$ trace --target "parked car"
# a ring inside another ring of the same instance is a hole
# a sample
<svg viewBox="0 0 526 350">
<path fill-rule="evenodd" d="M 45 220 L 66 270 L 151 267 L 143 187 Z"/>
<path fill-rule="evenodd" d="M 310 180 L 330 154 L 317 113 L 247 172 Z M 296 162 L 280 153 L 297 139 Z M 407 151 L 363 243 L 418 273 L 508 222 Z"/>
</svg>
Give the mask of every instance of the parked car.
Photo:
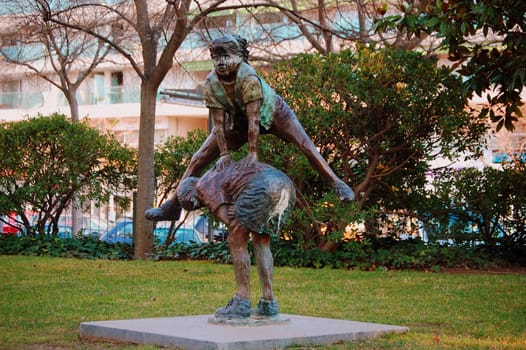
<svg viewBox="0 0 526 350">
<path fill-rule="evenodd" d="M 15 235 L 20 231 L 21 227 L 16 213 L 10 213 L 12 214 L 1 216 L 0 219 L 0 229 L 2 234 L 6 234 L 7 235 L 11 234 Z"/>
<path fill-rule="evenodd" d="M 212 233 L 214 241 L 225 241 L 228 235 L 228 231 L 225 224 L 220 222 L 212 224 Z M 203 215 L 199 215 L 195 222 L 194 227 L 203 237 L 209 237 L 209 220 L 207 216 Z"/>
<path fill-rule="evenodd" d="M 175 239 L 174 237 L 173 243 L 203 243 L 198 233 L 194 229 L 190 228 L 180 227 L 176 232 Z M 170 231 L 169 227 L 157 227 L 154 231 L 154 238 L 158 244 L 164 244 L 167 238 Z"/>
<path fill-rule="evenodd" d="M 468 214 L 471 219 L 461 219 L 459 215 L 455 213 L 448 213 L 448 222 L 445 226 L 444 224 L 432 219 L 425 222 L 421 222 L 419 228 L 422 237 L 425 237 L 424 241 L 428 242 L 430 237 L 438 238 L 434 242 L 444 245 L 469 244 L 473 246 L 484 244 L 486 244 L 481 234 L 479 225 L 473 219 L 477 219 L 476 215 L 466 209 L 466 214 Z M 496 220 L 492 220 L 491 225 L 497 238 L 502 238 L 506 234 L 503 228 Z"/>
<path fill-rule="evenodd" d="M 81 235 L 83 236 L 98 237 L 108 230 L 109 224 L 105 221 L 99 218 L 90 216 L 82 216 L 81 223 Z M 72 226 L 72 217 L 70 216 L 64 215 L 59 218 L 58 225 L 58 233 L 59 237 L 65 238 L 69 238 L 73 237 Z"/>
<path fill-rule="evenodd" d="M 105 221 L 97 217 L 84 215 L 81 220 L 80 232 L 82 236 L 98 237 L 108 230 L 109 224 Z M 61 215 L 58 221 L 58 231 L 57 236 L 63 238 L 71 238 L 74 236 L 72 232 L 72 217 L 68 215 Z M 51 224 L 47 222 L 44 229 L 46 233 L 51 233 Z M 22 228 L 18 231 L 24 234 L 26 229 Z M 33 217 L 32 221 L 36 221 L 36 217 Z M 37 222 L 32 222 L 33 227 Z"/>
<path fill-rule="evenodd" d="M 10 234 L 16 235 L 20 233 L 23 229 L 22 220 L 17 213 L 13 212 L 8 215 L 0 216 L 0 232 L 7 235 Z M 32 216 L 34 213 L 30 211 L 26 211 L 25 214 L 31 221 Z"/>
<path fill-rule="evenodd" d="M 119 222 L 112 228 L 98 238 L 102 241 L 110 243 L 124 243 L 133 244 L 133 221 L 129 220 L 123 220 Z M 176 235 L 173 243 L 188 243 L 192 242 L 199 243 L 203 243 L 199 235 L 194 229 L 182 227 L 176 231 Z M 157 244 L 164 244 L 168 235 L 170 226 L 168 222 L 161 222 L 154 230 L 153 235 Z"/>
</svg>

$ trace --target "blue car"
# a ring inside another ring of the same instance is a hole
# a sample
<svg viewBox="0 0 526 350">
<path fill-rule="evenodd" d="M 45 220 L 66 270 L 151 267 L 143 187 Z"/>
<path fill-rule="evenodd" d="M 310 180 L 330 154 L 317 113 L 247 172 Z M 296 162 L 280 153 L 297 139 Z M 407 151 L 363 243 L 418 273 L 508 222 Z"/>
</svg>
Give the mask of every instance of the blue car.
<svg viewBox="0 0 526 350">
<path fill-rule="evenodd" d="M 225 241 L 228 235 L 228 231 L 224 223 L 215 223 L 212 227 L 212 235 L 214 241 Z M 203 215 L 199 215 L 194 225 L 194 229 L 198 231 L 202 236 L 207 237 L 209 236 L 209 218 Z"/>
<path fill-rule="evenodd" d="M 129 220 L 124 220 L 119 222 L 111 229 L 98 238 L 102 241 L 110 243 L 122 243 L 133 244 L 133 222 Z M 179 228 L 176 233 L 173 243 L 203 243 L 198 233 L 194 230 L 190 228 Z M 169 225 L 160 225 L 155 228 L 153 233 L 155 242 L 160 245 L 165 243 L 167 237 L 169 232 Z"/>
</svg>

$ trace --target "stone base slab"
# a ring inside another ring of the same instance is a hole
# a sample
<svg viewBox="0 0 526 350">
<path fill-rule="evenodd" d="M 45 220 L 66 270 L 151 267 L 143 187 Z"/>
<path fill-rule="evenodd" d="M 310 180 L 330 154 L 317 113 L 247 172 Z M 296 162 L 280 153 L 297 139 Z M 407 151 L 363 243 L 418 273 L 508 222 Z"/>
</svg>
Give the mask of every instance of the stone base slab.
<svg viewBox="0 0 526 350">
<path fill-rule="evenodd" d="M 280 325 L 285 324 L 290 322 L 290 318 L 280 314 L 275 316 L 270 317 L 266 316 L 261 316 L 251 315 L 251 317 L 245 318 L 228 318 L 213 316 L 209 317 L 208 322 L 212 324 L 219 325 L 229 325 L 234 327 L 245 326 L 259 326 Z"/>
<path fill-rule="evenodd" d="M 214 315 L 206 315 L 141 319 L 88 322 L 80 323 L 80 337 L 86 339 L 97 339 L 121 342 L 156 345 L 181 349 L 196 350 L 238 350 L 264 350 L 281 349 L 293 345 L 321 345 L 342 342 L 351 342 L 369 339 L 388 333 L 400 333 L 409 331 L 407 327 L 315 317 L 281 314 L 280 317 L 289 321 L 281 324 L 259 325 L 246 325 L 216 324 L 208 322 Z"/>
</svg>

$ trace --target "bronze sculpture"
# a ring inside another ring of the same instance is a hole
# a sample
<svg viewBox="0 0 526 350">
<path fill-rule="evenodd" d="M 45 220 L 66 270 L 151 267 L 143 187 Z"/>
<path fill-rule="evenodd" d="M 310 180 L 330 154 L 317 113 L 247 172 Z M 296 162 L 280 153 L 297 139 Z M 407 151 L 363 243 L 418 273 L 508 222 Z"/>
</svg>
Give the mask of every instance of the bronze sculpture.
<svg viewBox="0 0 526 350">
<path fill-rule="evenodd" d="M 238 167 L 247 167 L 258 160 L 258 138 L 260 133 L 265 134 L 270 133 L 295 144 L 306 156 L 312 166 L 325 178 L 329 181 L 342 201 L 353 201 L 355 196 L 351 188 L 334 173 L 304 130 L 295 114 L 283 100 L 255 71 L 247 62 L 248 56 L 247 41 L 239 36 L 225 36 L 214 40 L 208 45 L 215 68 L 208 76 L 204 87 L 206 104 L 213 117 L 214 126 L 213 131 L 201 147 L 193 156 L 188 167 L 182 177 L 181 182 L 189 176 L 199 176 L 203 169 L 219 156 L 215 166 L 219 168 L 228 166 L 232 161 L 230 150 L 236 150 L 247 142 L 249 147 L 248 155 L 238 163 Z M 179 218 L 180 208 L 175 196 L 158 207 L 146 211 L 146 218 L 153 220 L 174 220 Z"/>
<path fill-rule="evenodd" d="M 208 76 L 204 88 L 206 104 L 212 114 L 214 125 L 213 131 L 192 158 L 176 190 L 176 195 L 159 207 L 147 210 L 145 214 L 149 220 L 175 220 L 179 218 L 181 207 L 192 210 L 205 206 L 229 227 L 228 244 L 232 256 L 237 286 L 237 292 L 227 305 L 217 310 L 215 316 L 219 318 L 232 319 L 247 318 L 251 316 L 249 271 L 250 261 L 247 245 L 251 234 L 263 294 L 253 314 L 272 317 L 279 315 L 279 307 L 272 291 L 272 277 L 273 261 L 270 249 L 270 236 L 278 232 L 280 225 L 295 202 L 295 189 L 291 180 L 279 170 L 258 161 L 258 140 L 260 134 L 273 134 L 298 146 L 315 169 L 329 181 L 342 201 L 353 201 L 355 196 L 351 188 L 334 173 L 304 130 L 294 112 L 255 71 L 247 62 L 248 56 L 247 41 L 239 36 L 225 36 L 210 42 L 209 47 L 214 69 Z M 248 155 L 235 164 L 229 151 L 237 149 L 248 142 Z M 219 156 L 214 166 L 200 179 L 200 173 Z"/>
<path fill-rule="evenodd" d="M 273 259 L 270 247 L 271 235 L 277 234 L 283 222 L 295 203 L 295 188 L 291 180 L 280 171 L 266 164 L 255 161 L 249 166 L 241 167 L 234 163 L 211 169 L 201 178 L 187 177 L 178 188 L 177 197 L 180 204 L 185 210 L 195 210 L 205 206 L 228 227 L 228 245 L 232 258 L 237 286 L 237 291 L 228 304 L 216 311 L 215 317 L 229 319 L 248 318 L 252 315 L 270 317 L 279 316 L 279 306 L 273 293 L 272 286 Z M 258 272 L 263 294 L 254 310 L 251 310 L 250 293 L 250 257 L 248 249 L 248 240 L 251 233 Z"/>
</svg>

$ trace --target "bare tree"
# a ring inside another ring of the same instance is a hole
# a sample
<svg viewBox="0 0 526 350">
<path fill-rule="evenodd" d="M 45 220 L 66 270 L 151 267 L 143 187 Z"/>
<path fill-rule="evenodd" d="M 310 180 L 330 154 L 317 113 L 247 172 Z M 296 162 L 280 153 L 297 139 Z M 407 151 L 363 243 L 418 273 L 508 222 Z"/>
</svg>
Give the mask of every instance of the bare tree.
<svg viewBox="0 0 526 350">
<path fill-rule="evenodd" d="M 110 51 L 110 47 L 103 42 L 82 31 L 62 26 L 46 20 L 42 13 L 42 8 L 31 1 L 23 1 L 3 0 L 2 4 L 6 12 L 6 19 L 9 23 L 7 32 L 1 33 L 9 38 L 9 45 L 0 47 L 0 56 L 5 62 L 25 67 L 61 91 L 69 105 L 72 122 L 79 122 L 79 112 L 77 94 L 79 87 L 106 57 Z M 85 26 L 96 27 L 102 27 L 102 23 L 98 22 L 98 17 L 77 11 L 75 12 L 63 12 L 57 15 L 62 21 L 71 22 L 75 20 L 83 22 Z M 75 198 L 72 202 L 72 232 L 75 233 L 81 230 L 81 215 L 79 202 Z M 55 6 L 59 6 L 61 2 L 55 2 Z"/>
<path fill-rule="evenodd" d="M 142 213 L 153 205 L 154 189 L 154 173 L 153 160 L 156 98 L 159 86 L 173 65 L 176 53 L 190 33 L 200 33 L 204 38 L 211 39 L 212 33 L 209 24 L 221 17 L 212 15 L 219 12 L 236 14 L 237 9 L 248 13 L 244 22 L 239 22 L 237 17 L 231 27 L 214 28 L 215 35 L 224 31 L 243 33 L 246 23 L 253 21 L 262 34 L 261 38 L 266 44 L 254 40 L 253 56 L 275 54 L 281 50 L 273 50 L 269 43 L 284 43 L 288 40 L 299 38 L 305 42 L 296 53 L 308 51 L 317 51 L 323 53 L 332 52 L 347 42 L 369 40 L 364 13 L 372 8 L 361 1 L 356 5 L 337 2 L 329 4 L 322 0 L 316 2 L 291 0 L 286 3 L 267 0 L 251 1 L 203 0 L 165 0 L 165 2 L 140 0 L 104 1 L 88 0 L 68 2 L 67 6 L 53 7 L 54 2 L 49 0 L 31 0 L 40 6 L 43 21 L 49 22 L 84 32 L 107 44 L 126 58 L 141 80 L 141 105 L 140 116 L 137 212 Z M 77 12 L 83 9 L 97 9 L 97 17 L 108 22 L 113 21 L 120 32 L 133 35 L 134 40 L 124 40 L 118 43 L 97 27 L 88 26 L 64 14 Z M 152 248 L 152 224 L 139 214 L 136 221 L 135 258 L 141 258 L 148 255 Z M 263 11 L 270 15 L 281 12 L 283 21 L 274 21 L 271 29 L 251 14 Z M 361 12 L 357 24 L 347 19 L 346 14 L 353 10 Z M 280 25 L 287 33 L 278 34 Z M 290 32 L 289 28 L 297 29 L 298 33 Z"/>
<path fill-rule="evenodd" d="M 45 21 L 82 31 L 108 44 L 127 59 L 141 81 L 141 100 L 140 117 L 138 181 L 137 212 L 143 213 L 153 205 L 154 189 L 154 173 L 153 160 L 156 101 L 158 88 L 166 75 L 174 64 L 174 56 L 189 33 L 208 15 L 214 12 L 239 8 L 244 5 L 228 5 L 225 0 L 198 2 L 183 0 L 167 1 L 163 3 L 143 0 L 127 1 L 117 1 L 110 5 L 100 1 L 70 2 L 69 6 L 58 9 L 53 7 L 50 0 L 35 0 L 39 5 Z M 122 33 L 134 33 L 136 40 L 128 40 L 118 43 L 95 28 L 86 26 L 82 23 L 69 21 L 61 15 L 64 13 L 78 11 L 83 8 L 97 9 L 99 18 L 108 18 L 119 24 Z M 153 244 L 152 223 L 146 220 L 143 215 L 137 215 L 135 230 L 135 258 L 145 257 L 151 252 Z"/>
<path fill-rule="evenodd" d="M 436 47 L 425 41 L 426 36 L 416 37 L 408 37 L 405 31 L 392 32 L 388 34 L 375 33 L 372 28 L 374 22 L 384 14 L 387 9 L 394 10 L 398 9 L 403 3 L 399 0 L 377 0 L 367 1 L 363 0 L 343 1 L 309 0 L 292 0 L 284 1 L 260 0 L 260 3 L 250 2 L 251 6 L 247 6 L 243 9 L 245 14 L 240 13 L 208 18 L 209 23 L 213 24 L 214 20 L 223 21 L 230 16 L 235 23 L 237 31 L 249 38 L 251 43 L 251 61 L 274 62 L 290 58 L 299 53 L 316 52 L 325 55 L 336 52 L 345 47 L 349 47 L 361 43 L 375 43 L 407 49 L 421 47 L 429 51 L 433 51 Z"/>
<path fill-rule="evenodd" d="M 0 47 L 0 55 L 5 62 L 25 67 L 60 90 L 64 95 L 69 105 L 72 121 L 79 121 L 77 93 L 79 87 L 94 70 L 106 57 L 110 50 L 105 43 L 90 36 L 82 31 L 58 25 L 52 22 L 44 20 L 41 9 L 32 1 L 1 0 L 2 6 L 9 11 L 5 19 L 9 24 L 8 31 L 1 34 L 9 39 L 9 45 Z M 87 26 L 101 26 L 96 22 L 97 16 L 84 16 L 78 13 L 63 12 L 57 15 L 62 21 L 71 21 L 73 16 L 83 18 Z"/>
</svg>

